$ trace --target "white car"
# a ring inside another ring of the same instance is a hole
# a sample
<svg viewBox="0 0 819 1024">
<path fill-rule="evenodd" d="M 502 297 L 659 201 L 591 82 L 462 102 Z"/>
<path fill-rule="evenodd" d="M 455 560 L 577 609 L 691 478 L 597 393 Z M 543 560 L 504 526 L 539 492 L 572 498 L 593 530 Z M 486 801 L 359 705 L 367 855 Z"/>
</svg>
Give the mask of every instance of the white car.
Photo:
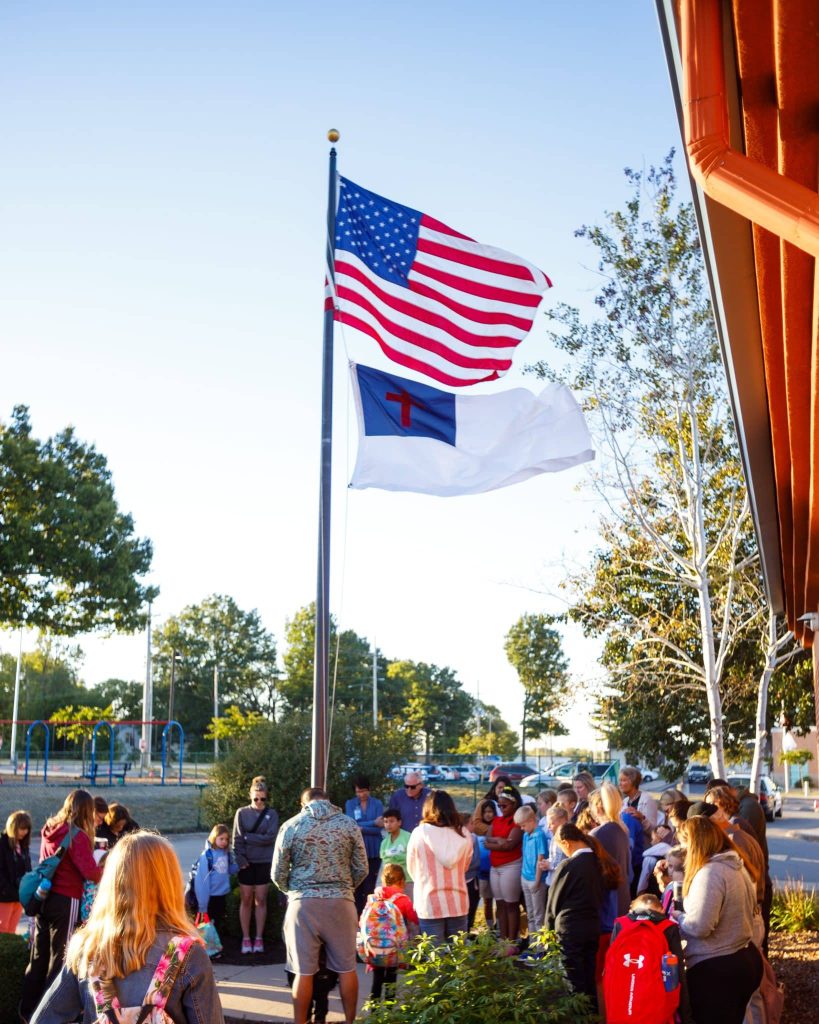
<svg viewBox="0 0 819 1024">
<path fill-rule="evenodd" d="M 481 772 L 473 765 L 456 765 L 460 780 L 469 783 L 475 783 L 481 781 Z"/>
<path fill-rule="evenodd" d="M 437 774 L 438 778 L 444 781 L 457 781 L 459 778 L 459 772 L 455 767 L 448 765 L 438 765 L 436 766 L 430 766 L 431 772 Z"/>
<path fill-rule="evenodd" d="M 768 822 L 772 822 L 776 816 L 781 818 L 783 805 L 781 790 L 769 775 L 760 775 L 758 799 Z M 726 781 L 734 788 L 740 790 L 750 788 L 750 775 L 729 775 Z"/>
</svg>

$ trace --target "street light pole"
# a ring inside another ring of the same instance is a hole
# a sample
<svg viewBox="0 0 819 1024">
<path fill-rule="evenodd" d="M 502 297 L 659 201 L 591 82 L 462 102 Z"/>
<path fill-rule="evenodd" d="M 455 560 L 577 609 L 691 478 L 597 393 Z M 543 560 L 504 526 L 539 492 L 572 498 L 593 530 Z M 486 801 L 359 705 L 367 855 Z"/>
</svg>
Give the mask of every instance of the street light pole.
<svg viewBox="0 0 819 1024">
<path fill-rule="evenodd" d="M 378 698 L 377 685 L 378 681 L 377 672 L 377 647 L 374 639 L 373 646 L 372 681 L 372 703 L 373 725 L 373 731 L 377 730 L 378 720 Z"/>
<path fill-rule="evenodd" d="M 19 705 L 21 678 L 23 630 L 21 625 L 19 633 L 19 641 L 15 680 L 10 747 L 10 763 L 15 773 L 17 769 L 16 749 L 17 735 L 17 723 L 19 712 Z"/>
<path fill-rule="evenodd" d="M 177 652 L 173 648 L 172 653 L 171 674 L 169 691 L 168 712 L 168 721 L 174 721 L 174 704 L 175 682 L 175 669 L 177 656 Z"/>
<path fill-rule="evenodd" d="M 218 684 L 219 686 L 219 670 L 218 665 L 214 665 L 213 680 L 214 720 L 218 719 L 219 715 Z M 214 737 L 214 761 L 218 760 L 219 752 L 219 742 L 218 738 Z"/>
<path fill-rule="evenodd" d="M 149 601 L 147 614 L 146 641 L 147 646 L 146 661 L 146 672 L 143 690 L 143 719 L 141 737 L 141 760 L 143 773 L 150 770 L 151 760 L 152 729 L 151 722 L 153 718 L 153 696 L 152 663 L 151 628 L 151 615 L 152 607 Z"/>
</svg>

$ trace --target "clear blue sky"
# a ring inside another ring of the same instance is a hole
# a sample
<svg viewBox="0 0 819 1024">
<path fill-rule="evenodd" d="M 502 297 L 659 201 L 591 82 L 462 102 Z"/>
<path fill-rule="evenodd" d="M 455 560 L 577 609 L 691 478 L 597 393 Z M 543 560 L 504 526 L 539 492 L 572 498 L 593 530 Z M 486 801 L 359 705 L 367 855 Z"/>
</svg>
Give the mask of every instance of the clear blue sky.
<svg viewBox="0 0 819 1024">
<path fill-rule="evenodd" d="M 537 263 L 555 282 L 543 308 L 559 300 L 587 305 L 596 285 L 591 253 L 573 230 L 621 204 L 627 192 L 621 169 L 658 161 L 679 138 L 654 10 L 650 3 L 486 2 L 347 3 L 145 2 L 128 5 L 7 0 L 0 9 L 0 328 L 0 417 L 7 419 L 14 403 L 28 404 L 39 437 L 71 424 L 109 457 L 120 502 L 155 545 L 153 582 L 162 587 L 156 613 L 165 617 L 213 592 L 229 593 L 245 608 L 256 607 L 282 646 L 285 618 L 314 597 L 327 128 L 340 129 L 339 170 L 363 185 Z M 346 355 L 387 368 L 374 343 L 350 331 L 337 338 L 332 609 L 342 624 L 378 642 L 385 654 L 451 665 L 468 689 L 499 705 L 511 725 L 520 717 L 520 689 L 503 653 L 503 635 L 521 613 L 560 607 L 547 593 L 557 589 L 566 559 L 583 564 L 594 542 L 593 504 L 576 490 L 585 475 L 580 468 L 482 496 L 448 499 L 346 489 L 356 430 L 349 419 Z M 83 640 L 86 681 L 144 676 L 144 639 Z M 539 385 L 520 373 L 525 363 L 552 355 L 541 316 L 507 377 L 482 389 Z M 571 631 L 565 641 L 579 685 L 595 671 L 593 650 Z M 571 720 L 577 738 L 588 737 L 580 713 Z"/>
</svg>

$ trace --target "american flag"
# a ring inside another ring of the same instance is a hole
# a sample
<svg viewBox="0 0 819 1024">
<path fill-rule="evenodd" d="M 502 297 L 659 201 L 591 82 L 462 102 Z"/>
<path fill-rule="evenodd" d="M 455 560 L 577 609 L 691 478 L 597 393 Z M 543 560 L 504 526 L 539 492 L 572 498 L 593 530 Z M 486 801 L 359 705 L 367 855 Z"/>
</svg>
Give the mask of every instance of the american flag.
<svg viewBox="0 0 819 1024">
<path fill-rule="evenodd" d="M 538 305 L 552 281 L 531 263 L 500 249 L 483 245 L 423 213 L 384 198 L 340 176 L 335 239 L 335 285 L 328 280 L 325 309 L 335 308 L 334 318 L 373 337 L 390 359 L 447 385 L 462 386 L 497 379 L 509 370 L 515 349 L 531 329 Z"/>
</svg>

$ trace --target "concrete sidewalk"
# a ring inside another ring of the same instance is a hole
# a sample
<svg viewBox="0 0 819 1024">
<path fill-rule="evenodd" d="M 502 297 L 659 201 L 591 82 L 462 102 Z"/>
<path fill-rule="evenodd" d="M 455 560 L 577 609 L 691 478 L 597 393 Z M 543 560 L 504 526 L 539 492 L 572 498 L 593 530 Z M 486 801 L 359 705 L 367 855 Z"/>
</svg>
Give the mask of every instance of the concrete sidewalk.
<svg viewBox="0 0 819 1024">
<path fill-rule="evenodd" d="M 217 962 L 213 965 L 224 1014 L 242 1021 L 291 1022 L 293 1018 L 291 994 L 286 981 L 284 964 L 247 966 L 243 965 L 224 965 Z M 368 997 L 372 981 L 372 975 L 367 975 L 365 966 L 359 964 L 357 968 L 359 979 L 359 1010 Z M 327 1020 L 335 1022 L 344 1020 L 337 987 L 330 996 L 330 1010 Z"/>
</svg>

